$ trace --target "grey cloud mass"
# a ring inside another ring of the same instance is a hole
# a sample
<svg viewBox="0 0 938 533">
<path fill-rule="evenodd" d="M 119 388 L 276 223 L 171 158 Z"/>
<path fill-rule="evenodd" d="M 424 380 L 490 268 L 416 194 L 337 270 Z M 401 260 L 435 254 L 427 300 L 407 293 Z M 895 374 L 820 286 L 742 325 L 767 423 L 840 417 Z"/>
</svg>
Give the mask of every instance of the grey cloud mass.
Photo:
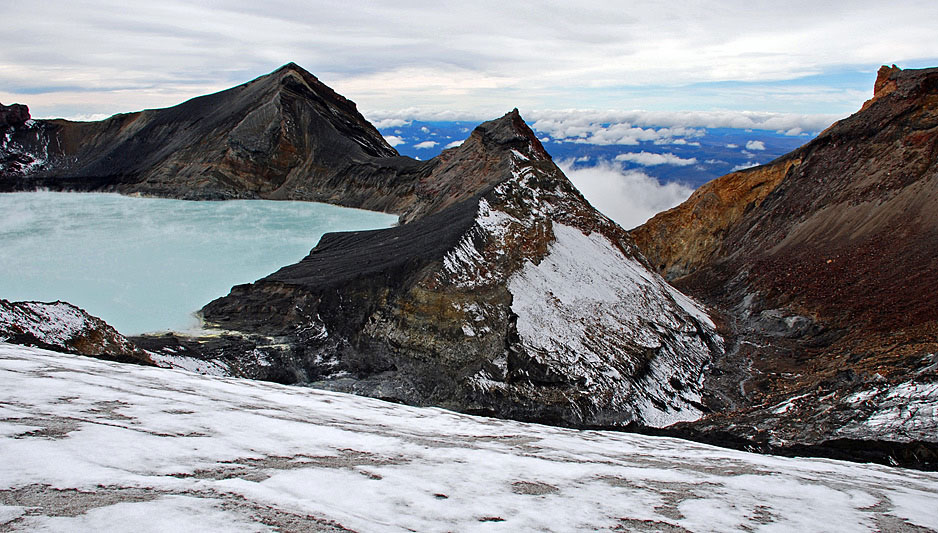
<svg viewBox="0 0 938 533">
<path fill-rule="evenodd" d="M 938 4 L 930 1 L 822 3 L 812 2 L 758 3 L 735 1 L 669 3 L 598 1 L 584 3 L 482 1 L 453 3 L 402 1 L 385 3 L 344 1 L 260 1 L 222 0 L 209 3 L 94 0 L 79 2 L 10 0 L 3 7 L 7 28 L 0 36 L 0 102 L 26 102 L 39 117 L 106 114 L 174 104 L 188 98 L 241 83 L 293 60 L 376 116 L 415 107 L 418 113 L 451 113 L 476 119 L 494 117 L 514 107 L 531 110 L 579 108 L 610 109 L 644 108 L 664 112 L 689 109 L 720 109 L 844 115 L 854 110 L 868 95 L 876 67 L 885 62 L 924 67 L 938 58 L 932 21 L 938 20 Z M 844 72 L 863 74 L 847 84 L 832 78 Z"/>
</svg>

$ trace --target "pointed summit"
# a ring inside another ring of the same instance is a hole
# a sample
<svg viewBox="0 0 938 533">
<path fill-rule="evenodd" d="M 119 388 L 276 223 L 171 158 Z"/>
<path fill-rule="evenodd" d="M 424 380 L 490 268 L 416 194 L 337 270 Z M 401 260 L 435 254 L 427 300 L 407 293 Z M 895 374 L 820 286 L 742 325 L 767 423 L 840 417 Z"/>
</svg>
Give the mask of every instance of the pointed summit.
<svg viewBox="0 0 938 533">
<path fill-rule="evenodd" d="M 193 99 L 173 107 L 119 115 L 100 122 L 37 121 L 36 127 L 16 132 L 9 145 L 25 153 L 4 159 L 15 162 L 42 156 L 41 163 L 0 168 L 0 186 L 7 189 L 44 187 L 89 190 L 102 189 L 195 199 L 213 198 L 282 198 L 328 200 L 360 207 L 361 191 L 344 198 L 335 177 L 340 173 L 374 172 L 375 165 L 360 167 L 372 159 L 393 158 L 399 155 L 357 110 L 354 103 L 338 94 L 293 62 L 276 71 L 234 88 Z"/>
</svg>

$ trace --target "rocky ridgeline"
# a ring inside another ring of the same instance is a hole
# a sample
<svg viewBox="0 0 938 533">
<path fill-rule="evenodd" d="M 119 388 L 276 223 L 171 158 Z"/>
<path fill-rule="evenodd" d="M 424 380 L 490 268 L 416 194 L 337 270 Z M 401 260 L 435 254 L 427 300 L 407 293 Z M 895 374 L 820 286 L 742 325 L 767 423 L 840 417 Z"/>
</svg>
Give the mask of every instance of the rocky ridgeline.
<svg viewBox="0 0 938 533">
<path fill-rule="evenodd" d="M 626 233 L 591 207 L 560 172 L 516 110 L 479 127 L 462 145 L 424 163 L 399 156 L 349 102 L 292 63 L 249 83 L 165 109 L 120 115 L 95 123 L 39 121 L 31 129 L 12 131 L 12 143 L 22 155 L 44 154 L 45 165 L 25 173 L 6 167 L 2 182 L 6 190 L 42 187 L 73 190 L 108 190 L 197 199 L 247 197 L 317 200 L 399 213 L 402 224 L 389 230 L 327 235 L 307 258 L 205 306 L 205 321 L 227 333 L 193 339 L 173 335 L 133 339 L 159 363 L 290 383 L 304 383 L 417 404 L 569 425 L 660 425 L 700 417 L 701 371 L 722 344 L 705 312 L 649 271 Z"/>
</svg>

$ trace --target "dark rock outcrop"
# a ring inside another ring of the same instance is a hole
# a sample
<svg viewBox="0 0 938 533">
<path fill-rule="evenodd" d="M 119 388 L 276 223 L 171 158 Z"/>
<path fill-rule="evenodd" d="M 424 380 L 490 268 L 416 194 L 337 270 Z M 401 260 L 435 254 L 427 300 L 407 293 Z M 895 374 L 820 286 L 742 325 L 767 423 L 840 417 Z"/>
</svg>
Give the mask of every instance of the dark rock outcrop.
<svg viewBox="0 0 938 533">
<path fill-rule="evenodd" d="M 27 106 L 22 104 L 14 104 L 7 106 L 0 103 L 0 128 L 17 127 L 23 126 L 31 119 Z"/>
<path fill-rule="evenodd" d="M 719 412 L 691 426 L 687 431 L 710 435 L 722 431 L 743 441 L 773 447 L 822 447 L 839 442 L 860 449 L 864 441 L 884 449 L 897 449 L 907 442 L 921 459 L 916 465 L 935 464 L 938 435 L 938 298 L 938 149 L 938 69 L 910 70 L 882 67 L 874 96 L 858 113 L 835 124 L 807 145 L 762 167 L 727 175 L 699 189 L 686 203 L 657 216 L 631 233 L 650 262 L 682 290 L 721 310 L 731 342 L 726 356 L 712 366 L 707 382 L 707 406 Z"/>
<path fill-rule="evenodd" d="M 65 302 L 44 303 L 40 302 L 11 302 L 0 298 L 0 341 L 16 344 L 29 345 L 51 350 L 90 356 L 102 359 L 150 365 L 154 364 L 147 354 L 138 348 L 101 319 L 90 315 L 85 311 Z"/>
</svg>

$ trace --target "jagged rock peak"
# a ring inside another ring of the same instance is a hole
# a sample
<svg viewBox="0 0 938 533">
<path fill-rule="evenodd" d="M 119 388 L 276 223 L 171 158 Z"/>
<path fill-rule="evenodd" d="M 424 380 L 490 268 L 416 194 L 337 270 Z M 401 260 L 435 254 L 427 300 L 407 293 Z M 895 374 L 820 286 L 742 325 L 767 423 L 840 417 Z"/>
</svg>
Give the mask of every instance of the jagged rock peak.
<svg viewBox="0 0 938 533">
<path fill-rule="evenodd" d="M 884 90 L 893 74 L 901 70 L 901 69 L 894 64 L 891 67 L 886 65 L 881 66 L 877 73 L 877 78 L 874 84 L 874 97 L 878 96 Z"/>
<path fill-rule="evenodd" d="M 863 104 L 861 111 L 865 110 L 873 103 L 898 90 L 900 98 L 907 100 L 918 94 L 933 92 L 935 88 L 936 75 L 938 75 L 938 68 L 914 69 L 902 69 L 893 64 L 892 66 L 882 65 L 877 73 L 877 77 L 874 83 L 874 96 Z"/>
<path fill-rule="evenodd" d="M 305 259 L 253 284 L 234 287 L 230 294 L 202 308 L 207 324 L 243 334 L 288 339 L 289 351 L 264 353 L 285 375 L 326 388 L 506 417 L 579 426 L 641 424 L 659 426 L 700 416 L 700 370 L 723 345 L 705 311 L 649 272 L 625 231 L 592 208 L 557 167 L 516 110 L 479 126 L 462 145 L 431 160 L 414 188 L 415 209 L 402 215 L 403 224 L 387 230 L 327 235 Z M 253 366 L 254 347 L 242 351 L 246 369 Z"/>
<path fill-rule="evenodd" d="M 476 128 L 473 134 L 477 134 L 487 141 L 499 145 L 503 145 L 515 148 L 522 148 L 541 159 L 552 159 L 534 133 L 521 116 L 519 109 L 515 108 L 500 118 L 485 122 Z"/>
<path fill-rule="evenodd" d="M 24 125 L 24 124 L 31 119 L 27 105 L 19 104 L 15 103 L 11 105 L 7 106 L 0 103 L 0 128 L 11 126 L 15 127 Z"/>
</svg>

